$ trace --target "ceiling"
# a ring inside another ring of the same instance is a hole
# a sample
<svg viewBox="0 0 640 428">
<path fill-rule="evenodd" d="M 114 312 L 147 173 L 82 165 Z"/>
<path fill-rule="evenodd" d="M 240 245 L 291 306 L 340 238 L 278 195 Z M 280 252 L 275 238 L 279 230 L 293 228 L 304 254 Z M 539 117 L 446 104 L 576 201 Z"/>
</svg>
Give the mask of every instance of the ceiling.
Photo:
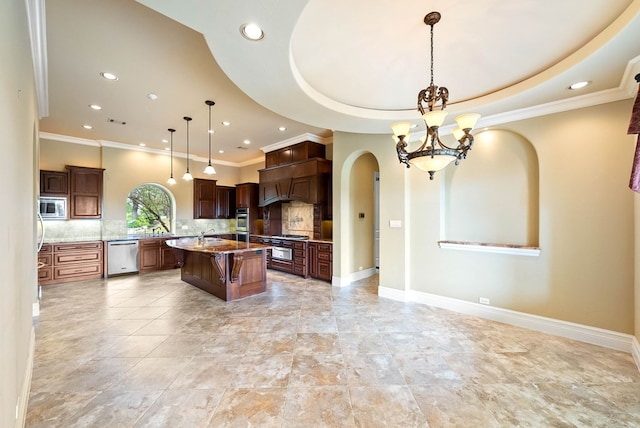
<svg viewBox="0 0 640 428">
<path fill-rule="evenodd" d="M 211 142 L 213 163 L 241 166 L 263 159 L 262 151 L 304 140 L 329 142 L 333 131 L 391 134 L 389 124 L 399 120 L 411 120 L 423 128 L 416 107 L 417 92 L 429 85 L 429 27 L 422 22 L 425 14 L 437 9 L 443 17 L 434 28 L 434 84 L 448 87 L 450 96 L 445 132 L 456 113 L 475 112 L 483 114 L 478 126 L 487 127 L 519 119 L 634 97 L 637 86 L 632 77 L 640 71 L 640 0 L 522 0 L 514 3 L 497 0 L 379 0 L 373 1 L 315 0 L 100 0 L 46 0 L 46 28 L 48 64 L 48 116 L 41 120 L 43 136 L 60 139 L 85 139 L 102 145 L 165 152 L 170 128 L 175 128 L 174 151 L 186 152 L 186 116 L 190 116 L 190 156 L 200 160 L 208 159 L 208 109 L 204 100 L 213 100 Z M 260 24 L 266 36 L 258 42 L 243 39 L 238 28 L 249 21 Z M 569 84 L 585 80 L 591 85 L 579 90 L 568 90 Z M 119 76 L 118 81 L 107 81 L 99 75 L 106 70 Z M 91 103 L 103 106 L 98 112 L 88 108 Z M 158 95 L 157 101 L 146 98 L 150 92 Z"/>
</svg>

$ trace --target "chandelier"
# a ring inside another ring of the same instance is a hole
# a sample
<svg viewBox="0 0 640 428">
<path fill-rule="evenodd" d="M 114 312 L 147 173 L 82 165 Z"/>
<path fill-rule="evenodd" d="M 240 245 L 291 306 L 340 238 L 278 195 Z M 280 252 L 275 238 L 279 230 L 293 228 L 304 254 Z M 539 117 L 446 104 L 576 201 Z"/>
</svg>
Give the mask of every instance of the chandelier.
<svg viewBox="0 0 640 428">
<path fill-rule="evenodd" d="M 439 129 L 448 114 L 445 109 L 449 98 L 449 90 L 445 87 L 439 87 L 434 84 L 434 62 L 433 47 L 434 25 L 440 21 L 441 16 L 440 12 L 431 12 L 425 16 L 424 23 L 429 26 L 431 39 L 430 48 L 431 57 L 430 66 L 430 85 L 418 93 L 417 107 L 425 123 L 427 132 L 420 146 L 414 151 L 407 151 L 407 144 L 413 124 L 409 122 L 399 122 L 391 125 L 394 135 L 399 162 L 406 164 L 407 168 L 412 165 L 429 173 L 431 181 L 436 172 L 446 167 L 453 161 L 458 165 L 460 160 L 466 158 L 467 152 L 471 149 L 474 139 L 470 133 L 480 116 L 479 114 L 471 113 L 461 115 L 455 118 L 458 126 L 452 132 L 458 144 L 454 147 L 447 146 L 440 139 Z"/>
</svg>

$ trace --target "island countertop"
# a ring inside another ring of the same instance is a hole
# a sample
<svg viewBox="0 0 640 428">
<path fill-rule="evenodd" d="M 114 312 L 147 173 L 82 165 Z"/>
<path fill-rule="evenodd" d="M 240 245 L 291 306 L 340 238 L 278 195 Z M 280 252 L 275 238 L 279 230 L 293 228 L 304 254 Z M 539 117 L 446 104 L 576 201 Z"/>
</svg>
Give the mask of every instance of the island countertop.
<svg viewBox="0 0 640 428">
<path fill-rule="evenodd" d="M 200 245 L 197 238 L 189 238 L 171 239 L 166 241 L 166 244 L 170 247 L 183 250 L 202 253 L 223 254 L 249 252 L 259 250 L 272 248 L 272 246 L 262 244 L 229 240 L 218 238 L 206 238 L 206 236 Z"/>
</svg>

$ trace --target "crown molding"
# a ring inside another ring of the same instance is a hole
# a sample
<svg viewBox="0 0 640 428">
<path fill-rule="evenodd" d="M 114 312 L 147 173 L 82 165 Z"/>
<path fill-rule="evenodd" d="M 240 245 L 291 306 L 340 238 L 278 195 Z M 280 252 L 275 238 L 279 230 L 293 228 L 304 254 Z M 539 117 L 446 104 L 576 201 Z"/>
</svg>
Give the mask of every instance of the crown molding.
<svg viewBox="0 0 640 428">
<path fill-rule="evenodd" d="M 100 147 L 100 143 L 98 141 L 76 137 L 68 136 L 64 135 L 45 132 L 41 131 L 39 134 L 40 139 L 44 139 L 64 142 L 76 144 L 86 145 Z"/>
<path fill-rule="evenodd" d="M 46 23 L 45 0 L 25 0 L 26 8 L 34 72 L 35 86 L 39 117 L 41 118 L 49 116 L 48 95 L 48 63 L 47 50 Z"/>
</svg>

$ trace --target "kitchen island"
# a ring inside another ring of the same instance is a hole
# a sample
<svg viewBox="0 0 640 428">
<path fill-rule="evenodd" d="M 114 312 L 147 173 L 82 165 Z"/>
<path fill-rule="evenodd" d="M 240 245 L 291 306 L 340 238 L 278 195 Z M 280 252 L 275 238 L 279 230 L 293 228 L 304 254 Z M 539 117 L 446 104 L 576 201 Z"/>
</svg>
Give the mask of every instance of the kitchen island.
<svg viewBox="0 0 640 428">
<path fill-rule="evenodd" d="M 181 276 L 182 280 L 226 301 L 233 300 L 265 292 L 266 288 L 266 250 L 272 247 L 268 245 L 215 238 L 184 238 L 165 241 L 167 245 L 173 249 L 181 269 Z"/>
</svg>

